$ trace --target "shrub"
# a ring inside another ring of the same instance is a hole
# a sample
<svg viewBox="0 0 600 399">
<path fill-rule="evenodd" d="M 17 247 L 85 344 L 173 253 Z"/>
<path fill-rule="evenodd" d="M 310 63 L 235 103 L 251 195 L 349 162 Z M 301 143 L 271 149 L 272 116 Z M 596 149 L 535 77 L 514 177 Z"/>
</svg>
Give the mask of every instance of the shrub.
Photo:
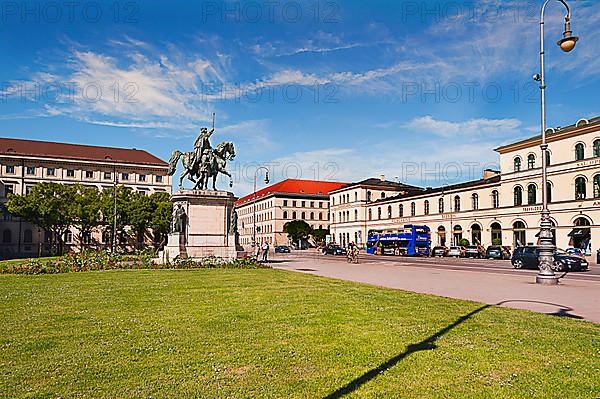
<svg viewBox="0 0 600 399">
<path fill-rule="evenodd" d="M 0 274 L 16 274 L 35 275 L 108 270 L 139 269 L 191 269 L 212 268 L 235 269 L 248 269 L 271 268 L 250 259 L 242 259 L 231 261 L 216 257 L 208 257 L 200 260 L 182 259 L 176 258 L 173 263 L 161 264 L 153 263 L 154 252 L 146 251 L 132 255 L 111 254 L 104 251 L 84 251 L 80 253 L 69 253 L 57 259 L 50 260 L 36 259 L 29 259 L 22 262 L 12 263 L 0 263 Z"/>
</svg>

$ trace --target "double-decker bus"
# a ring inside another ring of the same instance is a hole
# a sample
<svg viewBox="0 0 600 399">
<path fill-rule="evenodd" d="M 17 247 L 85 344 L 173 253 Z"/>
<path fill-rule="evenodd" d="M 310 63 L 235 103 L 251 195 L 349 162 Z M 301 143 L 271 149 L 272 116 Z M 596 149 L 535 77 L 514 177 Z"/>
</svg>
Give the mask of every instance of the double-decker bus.
<svg viewBox="0 0 600 399">
<path fill-rule="evenodd" d="M 429 256 L 431 249 L 431 237 L 430 228 L 427 226 L 405 225 L 403 229 L 395 231 L 370 231 L 367 240 L 367 253 L 372 254 L 404 256 Z"/>
</svg>

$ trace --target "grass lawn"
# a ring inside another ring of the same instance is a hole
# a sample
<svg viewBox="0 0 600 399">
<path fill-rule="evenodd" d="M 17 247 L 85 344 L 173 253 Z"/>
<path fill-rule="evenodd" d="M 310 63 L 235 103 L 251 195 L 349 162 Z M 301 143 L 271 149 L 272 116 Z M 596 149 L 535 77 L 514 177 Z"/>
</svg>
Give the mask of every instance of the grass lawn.
<svg viewBox="0 0 600 399">
<path fill-rule="evenodd" d="M 147 271 L 82 272 L 47 276 L 0 276 L 0 398 L 320 398 L 327 397 L 394 398 L 600 398 L 600 325 L 505 308 L 486 307 L 476 303 L 403 292 L 282 271 L 266 270 L 233 270 Z"/>
<path fill-rule="evenodd" d="M 28 263 L 27 262 L 31 259 L 27 258 L 22 258 L 24 259 L 18 259 L 4 260 L 0 261 L 0 268 L 4 265 L 16 265 Z M 57 256 L 53 257 L 45 257 L 35 258 L 33 259 L 38 260 L 41 262 L 52 261 L 57 260 L 60 258 Z"/>
</svg>

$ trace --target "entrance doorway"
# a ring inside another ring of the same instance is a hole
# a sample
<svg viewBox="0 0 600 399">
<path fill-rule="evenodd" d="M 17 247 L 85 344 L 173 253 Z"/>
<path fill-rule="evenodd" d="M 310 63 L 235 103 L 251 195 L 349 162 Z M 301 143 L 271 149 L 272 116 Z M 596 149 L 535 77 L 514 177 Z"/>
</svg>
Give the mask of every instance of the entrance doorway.
<svg viewBox="0 0 600 399">
<path fill-rule="evenodd" d="M 445 227 L 443 226 L 439 226 L 437 231 L 438 237 L 438 244 L 441 246 L 445 246 L 446 244 L 446 234 Z"/>
<path fill-rule="evenodd" d="M 526 244 L 526 226 L 523 222 L 519 221 L 518 221 L 513 224 L 513 244 L 515 248 L 521 246 L 525 246 Z"/>
<path fill-rule="evenodd" d="M 574 223 L 575 227 L 569 235 L 570 239 L 570 246 L 584 250 L 586 254 L 590 253 L 591 233 L 591 224 L 589 220 L 585 217 L 581 217 L 576 219 Z"/>
<path fill-rule="evenodd" d="M 491 239 L 492 245 L 502 245 L 502 228 L 500 224 L 496 222 L 491 225 Z"/>
<path fill-rule="evenodd" d="M 482 233 L 481 226 L 478 224 L 473 224 L 471 227 L 471 244 L 474 245 L 481 245 Z"/>
</svg>

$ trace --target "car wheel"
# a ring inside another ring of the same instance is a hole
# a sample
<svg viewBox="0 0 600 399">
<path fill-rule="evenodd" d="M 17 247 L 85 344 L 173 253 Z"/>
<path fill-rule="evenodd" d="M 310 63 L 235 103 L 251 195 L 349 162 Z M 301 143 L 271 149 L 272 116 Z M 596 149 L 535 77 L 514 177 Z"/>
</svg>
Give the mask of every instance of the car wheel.
<svg viewBox="0 0 600 399">
<path fill-rule="evenodd" d="M 516 260 L 514 261 L 513 262 L 513 267 L 516 269 L 522 269 L 524 265 L 522 260 Z"/>
</svg>

